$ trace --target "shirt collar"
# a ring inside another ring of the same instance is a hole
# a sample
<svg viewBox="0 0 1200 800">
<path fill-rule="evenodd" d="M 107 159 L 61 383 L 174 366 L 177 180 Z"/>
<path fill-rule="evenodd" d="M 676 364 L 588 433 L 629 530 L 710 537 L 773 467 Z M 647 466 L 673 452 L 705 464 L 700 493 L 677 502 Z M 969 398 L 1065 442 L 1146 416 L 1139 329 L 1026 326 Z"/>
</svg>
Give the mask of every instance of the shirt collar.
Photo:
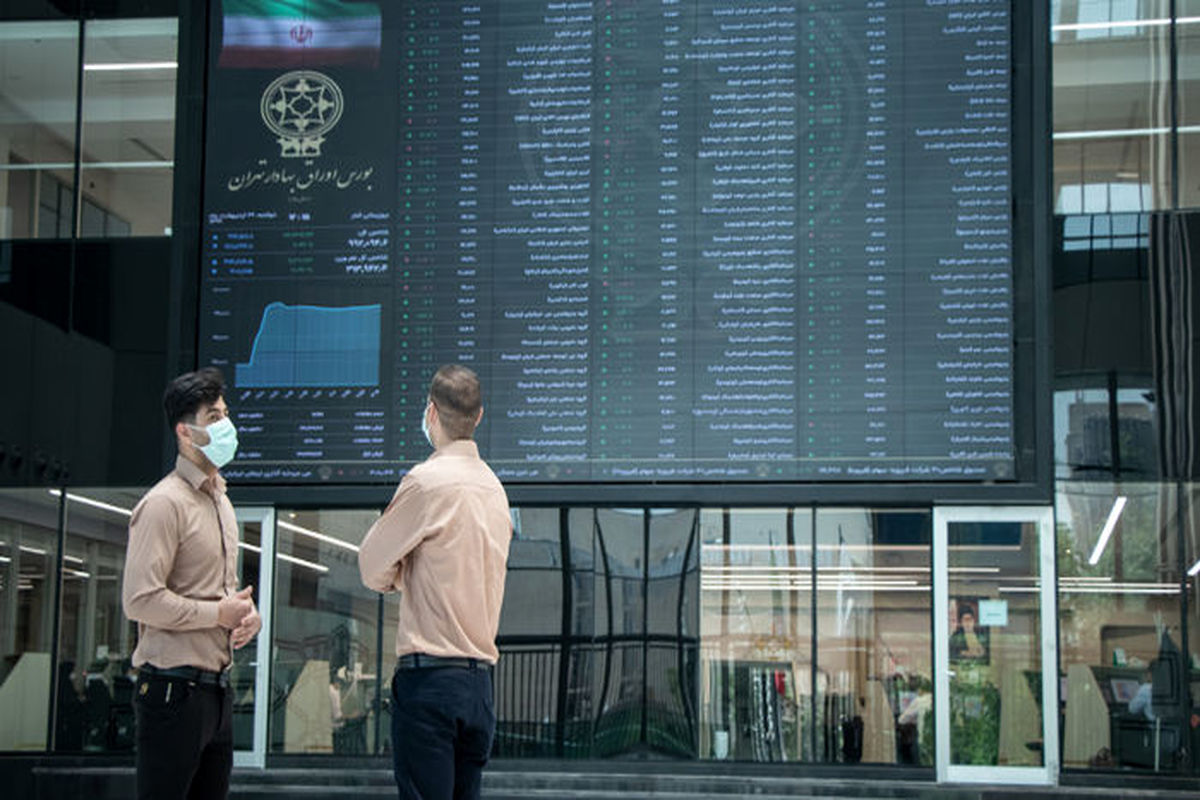
<svg viewBox="0 0 1200 800">
<path fill-rule="evenodd" d="M 226 485 L 224 478 L 218 473 L 210 477 L 197 465 L 183 456 L 178 454 L 175 468 L 182 478 L 197 491 L 202 491 L 215 497 L 225 493 Z"/>
<path fill-rule="evenodd" d="M 478 458 L 479 454 L 477 443 L 471 439 L 458 439 L 450 442 L 435 450 L 431 457 L 446 456 L 468 456 Z"/>
</svg>

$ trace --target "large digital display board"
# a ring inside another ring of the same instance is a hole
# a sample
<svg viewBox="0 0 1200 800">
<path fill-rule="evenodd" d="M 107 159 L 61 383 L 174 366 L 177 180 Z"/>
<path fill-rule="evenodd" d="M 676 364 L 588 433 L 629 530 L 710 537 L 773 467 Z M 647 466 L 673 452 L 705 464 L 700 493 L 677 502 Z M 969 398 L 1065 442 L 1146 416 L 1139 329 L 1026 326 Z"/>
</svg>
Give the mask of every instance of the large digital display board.
<svg viewBox="0 0 1200 800">
<path fill-rule="evenodd" d="M 429 378 L 443 362 L 466 363 L 480 374 L 486 394 L 480 450 L 502 479 L 519 482 L 988 481 L 1014 479 L 1012 34 L 1009 2 L 953 0 L 779 3 L 748 0 L 444 1 L 226 0 L 212 26 L 207 122 L 199 360 L 224 369 L 242 447 L 225 474 L 241 482 L 391 482 L 429 453 L 419 429 Z"/>
</svg>

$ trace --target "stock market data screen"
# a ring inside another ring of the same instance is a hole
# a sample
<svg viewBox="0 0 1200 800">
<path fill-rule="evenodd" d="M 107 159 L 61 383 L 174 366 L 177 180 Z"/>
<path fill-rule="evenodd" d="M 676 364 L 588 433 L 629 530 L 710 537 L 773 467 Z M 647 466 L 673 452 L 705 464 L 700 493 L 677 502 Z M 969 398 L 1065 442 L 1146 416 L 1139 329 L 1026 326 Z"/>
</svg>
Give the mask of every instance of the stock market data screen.
<svg viewBox="0 0 1200 800">
<path fill-rule="evenodd" d="M 986 0 L 886 0 L 782 3 L 753 0 L 439 1 L 225 0 L 212 26 L 207 111 L 199 357 L 224 370 L 242 447 L 226 474 L 241 482 L 390 482 L 430 452 L 419 428 L 432 372 L 449 361 L 471 366 L 484 382 L 485 414 L 476 439 L 500 478 L 516 482 L 988 481 L 1014 478 L 1012 36 L 1009 2 Z"/>
</svg>

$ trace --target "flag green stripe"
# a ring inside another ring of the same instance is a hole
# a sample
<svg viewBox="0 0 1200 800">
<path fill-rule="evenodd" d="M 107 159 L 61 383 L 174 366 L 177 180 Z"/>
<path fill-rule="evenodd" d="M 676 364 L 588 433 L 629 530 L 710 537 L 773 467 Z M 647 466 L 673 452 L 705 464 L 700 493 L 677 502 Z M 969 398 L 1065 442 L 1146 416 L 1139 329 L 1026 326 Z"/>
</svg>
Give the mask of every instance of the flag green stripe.
<svg viewBox="0 0 1200 800">
<path fill-rule="evenodd" d="M 380 12 L 377 4 L 365 2 L 347 2 L 343 0 L 223 0 L 224 15 L 269 18 L 309 19 L 380 18 Z"/>
</svg>

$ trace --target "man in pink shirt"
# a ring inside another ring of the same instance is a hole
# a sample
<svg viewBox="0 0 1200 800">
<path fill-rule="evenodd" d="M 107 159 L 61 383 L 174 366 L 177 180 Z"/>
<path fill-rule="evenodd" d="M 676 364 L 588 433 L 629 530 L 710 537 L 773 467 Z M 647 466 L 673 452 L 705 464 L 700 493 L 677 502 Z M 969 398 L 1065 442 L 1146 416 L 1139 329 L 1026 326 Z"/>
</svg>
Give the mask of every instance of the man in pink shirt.
<svg viewBox="0 0 1200 800">
<path fill-rule="evenodd" d="M 497 477 L 480 457 L 473 435 L 483 413 L 479 380 L 473 371 L 457 364 L 441 367 L 432 381 L 421 427 L 435 452 L 404 476 L 387 509 L 366 535 L 358 556 L 363 584 L 379 592 L 400 592 L 400 612 L 396 643 L 397 665 L 393 679 L 392 745 L 395 775 L 401 800 L 424 800 L 480 797 L 481 772 L 488 759 L 495 727 L 491 670 L 499 656 L 495 643 L 501 607 L 512 526 L 507 496 Z"/>
<path fill-rule="evenodd" d="M 223 376 L 213 367 L 175 377 L 164 393 L 164 410 L 179 447 L 175 468 L 144 496 L 132 511 L 122 592 L 125 615 L 138 623 L 138 642 L 131 660 L 139 672 L 135 697 L 137 796 L 140 800 L 222 800 L 227 796 L 233 752 L 232 697 L 228 676 L 233 650 L 246 644 L 259 632 L 262 622 L 252 599 L 252 586 L 238 590 L 237 562 L 238 526 L 219 471 L 235 454 L 238 439 L 223 397 Z"/>
</svg>

